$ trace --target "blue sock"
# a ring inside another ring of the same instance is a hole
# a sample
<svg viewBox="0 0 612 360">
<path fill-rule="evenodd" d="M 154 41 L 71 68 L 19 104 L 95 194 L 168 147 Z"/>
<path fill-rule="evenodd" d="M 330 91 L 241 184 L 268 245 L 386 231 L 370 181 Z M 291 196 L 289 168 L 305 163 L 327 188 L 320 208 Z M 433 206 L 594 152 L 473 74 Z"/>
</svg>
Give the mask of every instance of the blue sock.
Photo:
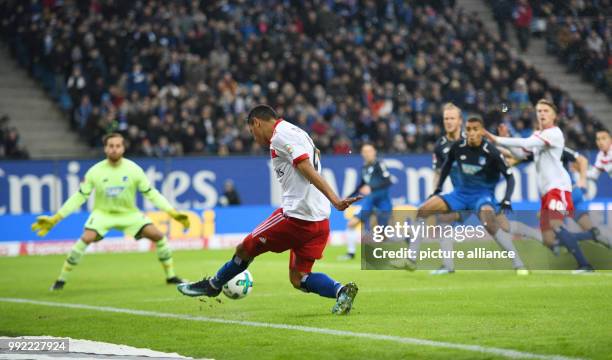
<svg viewBox="0 0 612 360">
<path fill-rule="evenodd" d="M 590 240 L 594 239 L 594 236 L 592 230 L 588 230 L 590 231 L 586 231 L 574 233 L 570 233 L 572 237 L 578 241 Z"/>
<path fill-rule="evenodd" d="M 560 241 L 568 250 L 575 258 L 577 262 L 579 267 L 590 266 L 579 246 L 577 238 L 571 233 L 564 229 L 561 229 L 558 234 L 558 237 Z"/>
<path fill-rule="evenodd" d="M 235 276 L 246 270 L 249 265 L 249 262 L 245 261 L 238 257 L 239 256 L 234 255 L 231 260 L 225 263 L 218 271 L 215 277 L 211 278 L 210 282 L 215 288 L 219 289 L 221 287 Z"/>
<path fill-rule="evenodd" d="M 311 292 L 316 293 L 323 297 L 335 298 L 338 291 L 342 286 L 340 283 L 335 281 L 325 274 L 323 273 L 309 273 L 302 281 L 302 289 L 307 292 Z"/>
</svg>

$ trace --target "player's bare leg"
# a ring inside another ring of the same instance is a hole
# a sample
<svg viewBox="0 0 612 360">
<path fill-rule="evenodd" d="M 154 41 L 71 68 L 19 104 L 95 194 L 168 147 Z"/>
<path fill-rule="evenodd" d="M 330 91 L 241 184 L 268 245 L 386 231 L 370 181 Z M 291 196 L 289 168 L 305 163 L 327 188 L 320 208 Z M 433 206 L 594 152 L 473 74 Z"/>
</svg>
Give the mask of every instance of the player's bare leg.
<svg viewBox="0 0 612 360">
<path fill-rule="evenodd" d="M 416 218 L 416 222 L 425 222 L 430 216 L 447 213 L 449 210 L 447 203 L 438 195 L 434 195 L 427 200 L 421 205 L 417 211 Z M 412 271 L 416 270 L 416 258 L 412 258 L 410 259 L 400 259 L 400 261 L 395 261 L 391 263 L 391 266 Z M 411 254 L 417 254 L 419 250 L 422 239 L 418 237 L 414 237 L 410 239 L 409 249 Z"/>
<path fill-rule="evenodd" d="M 101 239 L 97 232 L 89 229 L 85 229 L 79 240 L 74 244 L 63 265 L 59 276 L 50 289 L 52 291 L 62 290 L 68 279 L 69 275 L 76 265 L 78 265 L 88 246 L 94 242 Z"/>
<path fill-rule="evenodd" d="M 450 210 L 446 202 L 438 195 L 434 195 L 427 200 L 423 205 L 421 205 L 417 211 L 417 219 L 421 218 L 423 219 L 428 217 L 435 213 L 445 213 Z"/>
<path fill-rule="evenodd" d="M 186 282 L 176 275 L 173 262 L 172 251 L 168 243 L 167 237 L 158 229 L 152 223 L 143 227 L 137 235 L 136 237 L 139 238 L 143 237 L 149 239 L 156 244 L 156 253 L 165 273 L 167 284 L 178 284 Z"/>
<path fill-rule="evenodd" d="M 439 195 L 435 195 L 427 199 L 425 203 L 418 208 L 416 217 L 417 221 L 425 222 L 430 216 L 437 215 L 442 215 L 448 213 L 450 210 L 446 202 Z M 422 239 L 415 236 L 411 241 L 410 245 L 410 249 L 414 253 L 418 253 Z M 414 265 L 417 259 L 412 259 Z M 408 270 L 413 270 L 417 267 L 415 267 Z M 448 216 L 453 216 L 449 214 Z"/>
</svg>

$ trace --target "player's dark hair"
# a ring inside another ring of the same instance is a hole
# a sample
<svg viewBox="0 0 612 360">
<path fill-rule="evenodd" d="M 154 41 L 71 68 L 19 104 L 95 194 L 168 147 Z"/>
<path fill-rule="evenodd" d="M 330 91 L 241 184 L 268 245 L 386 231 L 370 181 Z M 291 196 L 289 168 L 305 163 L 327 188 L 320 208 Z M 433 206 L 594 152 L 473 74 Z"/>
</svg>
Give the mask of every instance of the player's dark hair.
<svg viewBox="0 0 612 360">
<path fill-rule="evenodd" d="M 480 123 L 484 128 L 484 121 L 481 116 L 475 115 L 471 115 L 467 117 L 467 122 L 476 122 Z"/>
<path fill-rule="evenodd" d="M 375 150 L 376 148 L 373 143 L 369 141 L 366 141 L 362 143 L 360 148 L 362 149 L 366 146 L 370 146 L 374 148 Z"/>
<path fill-rule="evenodd" d="M 550 107 L 554 110 L 555 114 L 558 114 L 558 109 L 554 103 L 554 102 L 544 98 L 537 101 L 536 106 L 540 104 L 549 106 Z"/>
<path fill-rule="evenodd" d="M 266 121 L 273 121 L 278 119 L 278 116 L 274 109 L 268 105 L 264 104 L 260 104 L 251 109 L 248 115 L 247 122 L 250 125 L 252 125 L 255 118 Z"/>
<path fill-rule="evenodd" d="M 115 132 L 104 135 L 102 142 L 103 140 L 103 145 L 106 146 L 109 139 L 114 138 L 121 138 L 123 142 L 124 146 L 125 144 L 125 140 L 122 134 L 116 132 Z"/>
<path fill-rule="evenodd" d="M 608 133 L 606 134 L 611 135 L 610 131 L 606 128 L 602 128 L 604 127 L 596 129 L 596 133 L 603 132 Z"/>
</svg>

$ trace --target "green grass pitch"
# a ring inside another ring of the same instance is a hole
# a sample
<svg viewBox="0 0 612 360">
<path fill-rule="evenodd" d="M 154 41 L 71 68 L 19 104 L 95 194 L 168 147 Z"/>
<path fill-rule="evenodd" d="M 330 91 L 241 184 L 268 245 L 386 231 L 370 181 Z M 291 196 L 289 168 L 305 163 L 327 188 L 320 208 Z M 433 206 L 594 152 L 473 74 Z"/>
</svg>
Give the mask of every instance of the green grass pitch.
<svg viewBox="0 0 612 360">
<path fill-rule="evenodd" d="M 360 291 L 351 314 L 342 318 L 329 313 L 334 301 L 294 290 L 288 280 L 288 254 L 267 254 L 256 259 L 250 268 L 255 280 L 253 292 L 245 299 L 234 301 L 221 296 L 221 303 L 180 296 L 174 287 L 165 285 L 161 268 L 153 253 L 113 254 L 86 254 L 63 291 L 54 293 L 48 292 L 65 256 L 37 256 L 0 259 L 0 297 L 89 305 L 267 323 L 296 325 L 379 334 L 508 349 L 537 354 L 599 359 L 612 358 L 612 272 L 601 272 L 594 275 L 573 276 L 568 273 L 536 272 L 526 277 L 519 277 L 510 271 L 465 271 L 446 276 L 432 276 L 424 271 L 412 273 L 401 271 L 361 271 L 359 261 L 341 262 L 334 260 L 345 249 L 338 247 L 326 249 L 325 258 L 316 264 L 314 270 L 325 272 L 340 281 L 357 281 Z M 54 335 L 124 344 L 195 357 L 208 357 L 220 359 L 285 359 L 289 358 L 346 359 L 378 358 L 399 359 L 489 359 L 504 358 L 495 354 L 356 337 L 311 333 L 292 330 L 141 316 L 82 309 L 71 309 L 0 301 L 0 336 Z M 218 251 L 176 251 L 175 262 L 178 274 L 192 280 L 213 272 L 231 256 L 231 250 Z"/>
</svg>

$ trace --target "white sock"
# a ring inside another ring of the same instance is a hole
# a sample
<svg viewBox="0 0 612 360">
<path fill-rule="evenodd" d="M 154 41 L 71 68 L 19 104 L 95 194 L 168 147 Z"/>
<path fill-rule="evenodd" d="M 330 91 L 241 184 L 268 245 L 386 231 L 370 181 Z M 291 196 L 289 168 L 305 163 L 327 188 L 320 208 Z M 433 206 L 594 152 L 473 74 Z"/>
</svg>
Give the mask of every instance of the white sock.
<svg viewBox="0 0 612 360">
<path fill-rule="evenodd" d="M 518 254 L 518 253 L 512 241 L 512 235 L 499 228 L 497 232 L 494 237 L 499 246 L 503 249 L 507 251 L 514 251 L 515 256 L 512 260 L 514 268 L 524 268 L 524 265 Z"/>
<path fill-rule="evenodd" d="M 421 243 L 422 242 L 421 233 L 419 232 L 415 232 L 417 233 L 413 233 L 411 237 L 406 239 L 406 240 L 410 240 L 409 249 L 411 251 L 408 253 L 413 255 L 408 257 L 410 258 L 409 259 L 415 262 L 417 261 Z M 423 226 L 427 225 L 426 224 L 425 219 L 421 218 L 417 218 L 415 222 L 415 224 L 419 224 Z"/>
<path fill-rule="evenodd" d="M 454 246 L 453 245 L 454 240 L 451 238 L 441 238 L 440 241 L 440 247 L 443 252 L 447 254 L 448 254 L 452 251 Z M 454 270 L 454 262 L 453 258 L 449 257 L 444 257 L 442 260 L 443 266 L 448 270 Z"/>
<path fill-rule="evenodd" d="M 540 242 L 544 242 L 543 241 L 541 232 L 537 229 L 531 227 L 521 222 L 515 221 L 509 221 L 510 229 L 510 233 L 524 237 L 531 238 L 536 240 Z"/>
<path fill-rule="evenodd" d="M 411 239 L 410 245 L 409 246 L 410 254 L 414 255 L 409 257 L 410 260 L 415 261 L 417 260 L 419 249 L 420 251 L 421 238 L 417 236 L 416 238 Z"/>
<path fill-rule="evenodd" d="M 355 254 L 356 248 L 356 244 L 357 240 L 360 236 L 360 232 L 358 228 L 352 228 L 347 231 L 347 253 L 351 254 Z"/>
</svg>

